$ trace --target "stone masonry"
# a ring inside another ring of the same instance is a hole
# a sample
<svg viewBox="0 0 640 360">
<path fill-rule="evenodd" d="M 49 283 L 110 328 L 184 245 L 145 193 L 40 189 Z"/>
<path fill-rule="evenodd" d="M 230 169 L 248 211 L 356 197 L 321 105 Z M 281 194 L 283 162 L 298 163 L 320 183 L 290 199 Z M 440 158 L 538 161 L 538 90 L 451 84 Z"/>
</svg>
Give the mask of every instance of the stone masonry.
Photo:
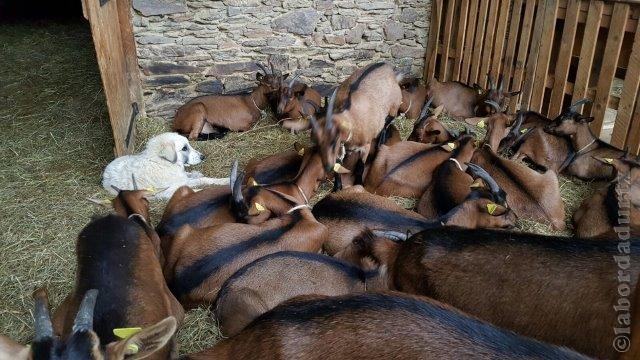
<svg viewBox="0 0 640 360">
<path fill-rule="evenodd" d="M 430 0 L 217 0 L 133 0 L 134 28 L 147 116 L 170 120 L 177 108 L 190 98 L 201 95 L 235 91 L 255 86 L 256 61 L 271 61 L 282 71 L 300 73 L 303 80 L 312 84 L 336 84 L 343 80 L 357 67 L 382 60 L 389 61 L 401 70 L 421 76 L 428 36 Z"/>
</svg>

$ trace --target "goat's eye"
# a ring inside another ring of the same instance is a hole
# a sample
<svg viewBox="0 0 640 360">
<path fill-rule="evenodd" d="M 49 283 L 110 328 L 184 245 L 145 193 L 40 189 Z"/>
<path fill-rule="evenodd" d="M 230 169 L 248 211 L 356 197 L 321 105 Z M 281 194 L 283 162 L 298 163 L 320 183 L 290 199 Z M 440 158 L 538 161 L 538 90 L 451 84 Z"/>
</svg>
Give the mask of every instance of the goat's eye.
<svg viewBox="0 0 640 360">
<path fill-rule="evenodd" d="M 187 151 L 188 150 L 188 146 L 186 144 L 182 149 L 181 151 Z"/>
</svg>

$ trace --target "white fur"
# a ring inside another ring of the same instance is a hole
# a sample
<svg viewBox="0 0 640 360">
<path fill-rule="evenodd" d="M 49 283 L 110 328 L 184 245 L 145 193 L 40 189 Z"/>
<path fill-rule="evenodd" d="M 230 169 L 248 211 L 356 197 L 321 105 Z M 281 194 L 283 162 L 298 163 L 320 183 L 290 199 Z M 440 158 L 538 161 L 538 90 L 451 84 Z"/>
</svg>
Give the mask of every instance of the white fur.
<svg viewBox="0 0 640 360">
<path fill-rule="evenodd" d="M 139 189 L 154 188 L 161 191 L 155 194 L 156 198 L 169 199 L 179 187 L 185 185 L 195 188 L 210 185 L 229 185 L 229 178 L 209 178 L 196 171 L 190 172 L 185 172 L 185 166 L 196 165 L 202 161 L 203 155 L 191 147 L 187 138 L 176 133 L 163 133 L 150 139 L 147 144 L 145 150 L 138 154 L 122 156 L 112 161 L 104 170 L 102 184 L 104 188 L 112 194 L 117 194 L 113 186 L 121 190 L 134 190 L 132 175 L 134 175 L 136 183 Z"/>
</svg>

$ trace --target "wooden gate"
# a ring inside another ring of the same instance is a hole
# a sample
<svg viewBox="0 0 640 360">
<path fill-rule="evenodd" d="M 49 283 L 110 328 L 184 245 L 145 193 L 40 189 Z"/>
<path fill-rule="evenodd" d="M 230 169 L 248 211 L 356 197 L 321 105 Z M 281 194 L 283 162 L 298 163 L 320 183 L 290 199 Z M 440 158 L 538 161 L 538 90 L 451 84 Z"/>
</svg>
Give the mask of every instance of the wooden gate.
<svg viewBox="0 0 640 360">
<path fill-rule="evenodd" d="M 117 156 L 133 152 L 135 123 L 142 110 L 141 92 L 135 47 L 130 16 L 131 7 L 130 0 L 82 0 L 84 17 L 89 20 L 110 118 L 115 146 L 114 151 Z"/>
<path fill-rule="evenodd" d="M 638 96 L 640 73 L 640 4 L 636 1 L 564 0 L 432 0 L 431 28 L 425 68 L 425 79 L 454 80 L 470 84 L 477 83 L 484 87 L 489 75 L 494 79 L 503 74 L 506 86 L 512 90 L 523 90 L 519 97 L 512 99 L 511 107 L 538 111 L 553 119 L 565 105 L 585 97 L 594 100 L 593 105 L 585 106 L 584 113 L 595 117 L 592 127 L 595 134 L 604 134 L 602 125 L 612 123 L 611 143 L 621 148 L 627 146 L 635 153 L 640 152 L 640 103 Z"/>
</svg>

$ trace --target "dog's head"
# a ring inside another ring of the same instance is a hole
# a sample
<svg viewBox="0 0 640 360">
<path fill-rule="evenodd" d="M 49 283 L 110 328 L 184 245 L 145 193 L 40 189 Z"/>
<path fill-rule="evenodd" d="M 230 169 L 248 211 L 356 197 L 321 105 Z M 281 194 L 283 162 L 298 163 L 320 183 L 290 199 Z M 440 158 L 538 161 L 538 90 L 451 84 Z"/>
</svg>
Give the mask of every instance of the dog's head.
<svg viewBox="0 0 640 360">
<path fill-rule="evenodd" d="M 172 163 L 182 165 L 195 165 L 204 160 L 204 155 L 192 148 L 187 138 L 176 133 L 164 133 L 154 137 L 149 140 L 145 151 Z"/>
</svg>

